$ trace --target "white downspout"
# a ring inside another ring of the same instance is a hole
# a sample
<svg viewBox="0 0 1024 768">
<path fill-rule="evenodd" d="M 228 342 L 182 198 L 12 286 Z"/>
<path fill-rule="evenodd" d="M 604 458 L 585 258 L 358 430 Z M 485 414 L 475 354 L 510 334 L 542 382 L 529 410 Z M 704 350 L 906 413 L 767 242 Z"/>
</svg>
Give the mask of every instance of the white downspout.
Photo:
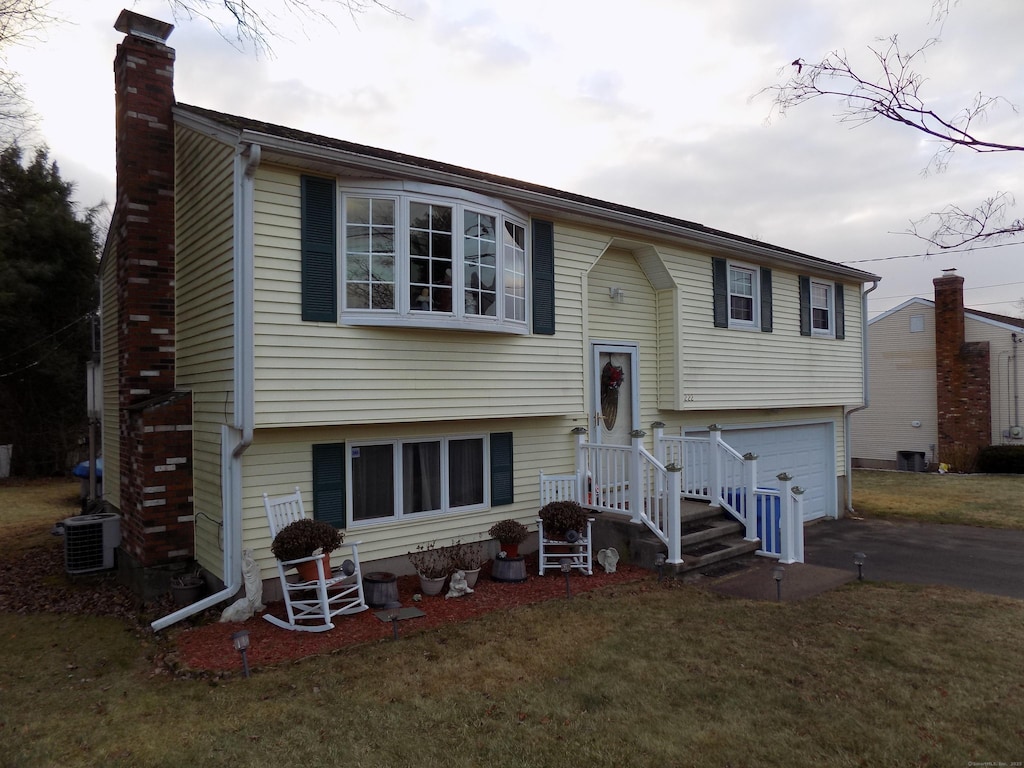
<svg viewBox="0 0 1024 768">
<path fill-rule="evenodd" d="M 253 266 L 254 220 L 254 177 L 261 158 L 260 145 L 253 144 L 242 148 L 235 161 L 236 192 L 234 206 L 234 332 L 236 341 L 234 345 L 234 407 L 233 424 L 221 426 L 221 499 L 223 514 L 223 574 L 225 585 L 222 590 L 151 623 L 153 631 L 159 631 L 183 619 L 214 606 L 235 596 L 243 584 L 241 571 L 242 551 L 242 474 L 241 457 L 252 443 L 255 416 L 254 393 Z"/>
<path fill-rule="evenodd" d="M 862 312 L 861 316 L 862 338 L 863 394 L 863 404 L 844 413 L 845 470 L 846 474 L 846 504 L 845 511 L 851 514 L 855 512 L 852 502 L 852 494 L 853 490 L 852 473 L 851 441 L 850 436 L 851 415 L 868 407 L 870 401 L 869 380 L 868 345 L 868 294 L 877 289 L 880 280 L 875 280 L 870 288 L 862 293 Z"/>
</svg>

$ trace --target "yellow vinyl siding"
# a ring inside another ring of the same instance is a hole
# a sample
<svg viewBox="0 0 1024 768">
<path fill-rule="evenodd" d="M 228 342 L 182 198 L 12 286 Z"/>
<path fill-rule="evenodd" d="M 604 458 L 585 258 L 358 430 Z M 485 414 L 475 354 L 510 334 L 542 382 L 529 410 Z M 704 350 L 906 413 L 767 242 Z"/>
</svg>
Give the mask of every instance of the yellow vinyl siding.
<svg viewBox="0 0 1024 768">
<path fill-rule="evenodd" d="M 934 310 L 929 306 L 916 304 L 879 319 L 870 328 L 869 359 L 869 408 L 851 415 L 851 450 L 855 458 L 896 463 L 898 451 L 923 452 L 927 461 L 932 461 L 937 440 L 937 418 Z M 910 319 L 911 315 L 923 315 L 924 331 L 910 333 Z M 913 421 L 920 421 L 921 427 L 913 427 Z"/>
<path fill-rule="evenodd" d="M 346 531 L 346 540 L 361 542 L 360 557 L 364 562 L 404 556 L 419 544 L 434 540 L 443 546 L 458 538 L 465 542 L 489 539 L 486 531 L 496 520 L 516 518 L 534 530 L 539 503 L 539 472 L 568 473 L 574 470 L 574 437 L 570 431 L 581 422 L 575 419 L 559 418 L 539 418 L 476 422 L 458 422 L 441 425 L 415 424 L 284 430 L 259 430 L 246 456 L 243 477 L 243 538 L 246 547 L 254 549 L 265 579 L 275 575 L 273 558 L 269 551 L 270 539 L 262 498 L 264 491 L 272 496 L 287 493 L 299 485 L 308 513 L 314 514 L 312 482 L 312 444 L 374 439 L 395 439 L 514 432 L 514 504 L 495 507 L 484 512 L 443 515 L 356 527 Z"/>
<path fill-rule="evenodd" d="M 590 340 L 632 343 L 638 344 L 640 397 L 640 427 L 656 419 L 657 388 L 659 363 L 657 308 L 656 293 L 631 253 L 616 248 L 605 253 L 588 275 L 588 308 Z M 622 288 L 625 294 L 623 302 L 616 302 L 609 296 L 609 288 Z M 588 378 L 589 397 L 593 398 L 594 394 Z"/>
<path fill-rule="evenodd" d="M 714 328 L 711 261 L 706 255 L 676 252 L 668 263 L 680 288 L 682 324 L 682 407 L 688 409 L 745 409 L 767 407 L 786 408 L 860 403 L 862 396 L 861 357 L 861 286 L 847 283 L 844 290 L 846 339 L 840 340 L 800 336 L 798 273 L 773 268 L 773 331 Z"/>
<path fill-rule="evenodd" d="M 556 227 L 556 289 L 558 297 L 558 323 L 556 336 L 528 336 L 303 322 L 300 315 L 299 175 L 267 166 L 256 175 L 255 258 L 256 399 L 257 426 L 387 422 L 577 413 L 583 409 L 580 385 L 583 369 L 581 267 L 568 257 Z"/>
<path fill-rule="evenodd" d="M 179 126 L 176 131 L 176 221 L 177 355 L 176 386 L 193 392 L 193 469 L 196 561 L 219 576 L 223 558 L 222 534 L 216 522 L 222 519 L 220 448 L 220 425 L 233 422 L 234 357 L 233 228 L 234 153 L 231 147 Z"/>
<path fill-rule="evenodd" d="M 103 487 L 103 499 L 115 508 L 120 509 L 120 425 L 118 365 L 119 356 L 118 333 L 120 322 L 117 300 L 117 249 L 112 247 L 105 257 L 101 267 L 101 280 L 102 302 L 101 311 L 103 402 L 102 439 L 102 452 L 106 482 Z"/>
</svg>

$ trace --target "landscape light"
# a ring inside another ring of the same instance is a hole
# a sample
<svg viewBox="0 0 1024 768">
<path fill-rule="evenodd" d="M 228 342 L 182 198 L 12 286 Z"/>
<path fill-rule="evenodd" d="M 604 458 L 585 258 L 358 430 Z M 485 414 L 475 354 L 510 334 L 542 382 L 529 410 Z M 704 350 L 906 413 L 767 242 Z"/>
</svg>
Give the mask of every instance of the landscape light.
<svg viewBox="0 0 1024 768">
<path fill-rule="evenodd" d="M 572 567 L 572 560 L 568 557 L 562 557 L 559 562 L 561 570 L 565 576 L 566 586 L 566 598 L 572 598 L 569 578 Z"/>
<path fill-rule="evenodd" d="M 863 580 L 863 566 L 865 561 L 866 555 L 862 552 L 856 552 L 854 555 L 854 562 L 857 567 L 858 571 L 858 580 Z"/>
<path fill-rule="evenodd" d="M 781 601 L 781 585 L 785 569 L 781 565 L 777 565 L 772 568 L 772 574 L 776 584 L 777 601 Z"/>
<path fill-rule="evenodd" d="M 240 653 L 243 666 L 243 673 L 245 678 L 250 677 L 250 671 L 247 659 L 247 650 L 250 645 L 250 640 L 248 631 L 244 630 L 233 633 L 231 637 L 234 648 Z"/>
<path fill-rule="evenodd" d="M 658 581 L 662 582 L 664 566 L 666 562 L 666 558 L 665 554 L 658 552 L 655 557 L 655 566 L 657 570 L 658 574 Z"/>
</svg>

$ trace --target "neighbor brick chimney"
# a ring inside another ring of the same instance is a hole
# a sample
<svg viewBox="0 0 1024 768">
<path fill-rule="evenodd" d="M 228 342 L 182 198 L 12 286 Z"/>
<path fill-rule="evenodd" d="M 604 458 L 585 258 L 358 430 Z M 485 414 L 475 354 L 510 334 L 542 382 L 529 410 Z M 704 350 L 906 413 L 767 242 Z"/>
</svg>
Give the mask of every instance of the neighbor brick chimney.
<svg viewBox="0 0 1024 768">
<path fill-rule="evenodd" d="M 175 256 L 173 82 L 175 52 L 165 44 L 174 26 L 125 10 L 119 16 L 114 28 L 125 34 L 114 61 L 116 126 L 116 200 L 106 258 L 116 259 L 118 401 L 120 456 L 118 476 L 106 478 L 119 483 L 122 542 L 118 568 L 145 597 L 151 596 L 142 586 L 154 583 L 147 569 L 192 559 L 193 550 L 191 394 L 175 391 Z"/>
<path fill-rule="evenodd" d="M 933 280 L 935 299 L 935 337 L 938 429 L 938 461 L 950 464 L 956 470 L 971 472 L 979 449 L 990 444 L 991 435 L 990 355 L 988 342 L 966 342 L 963 291 L 964 279 L 951 270 L 945 270 L 943 276 Z"/>
</svg>

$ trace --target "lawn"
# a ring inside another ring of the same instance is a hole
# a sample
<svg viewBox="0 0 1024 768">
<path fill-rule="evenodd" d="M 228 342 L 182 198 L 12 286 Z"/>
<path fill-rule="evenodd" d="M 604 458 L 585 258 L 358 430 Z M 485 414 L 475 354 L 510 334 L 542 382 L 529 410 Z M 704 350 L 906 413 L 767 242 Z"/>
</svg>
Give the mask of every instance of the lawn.
<svg viewBox="0 0 1024 768">
<path fill-rule="evenodd" d="M 654 576 L 644 581 L 495 613 L 477 619 L 255 672 L 253 676 L 174 677 L 160 661 L 173 647 L 174 630 L 155 637 L 135 621 L 69 613 L 0 614 L 0 765 L 5 766 L 481 766 L 802 766 L 961 765 L 1024 760 L 1023 602 L 945 588 L 857 582 L 810 600 L 792 603 L 756 602 L 727 598 Z M 11 509 L 9 487 L 0 485 L 0 507 Z M 64 512 L 36 517 L 42 528 Z"/>
<path fill-rule="evenodd" d="M 900 472 L 875 470 L 854 470 L 853 501 L 857 515 L 877 519 L 886 518 L 945 524 L 956 524 L 1024 530 L 1024 475 L 972 475 Z"/>
</svg>

